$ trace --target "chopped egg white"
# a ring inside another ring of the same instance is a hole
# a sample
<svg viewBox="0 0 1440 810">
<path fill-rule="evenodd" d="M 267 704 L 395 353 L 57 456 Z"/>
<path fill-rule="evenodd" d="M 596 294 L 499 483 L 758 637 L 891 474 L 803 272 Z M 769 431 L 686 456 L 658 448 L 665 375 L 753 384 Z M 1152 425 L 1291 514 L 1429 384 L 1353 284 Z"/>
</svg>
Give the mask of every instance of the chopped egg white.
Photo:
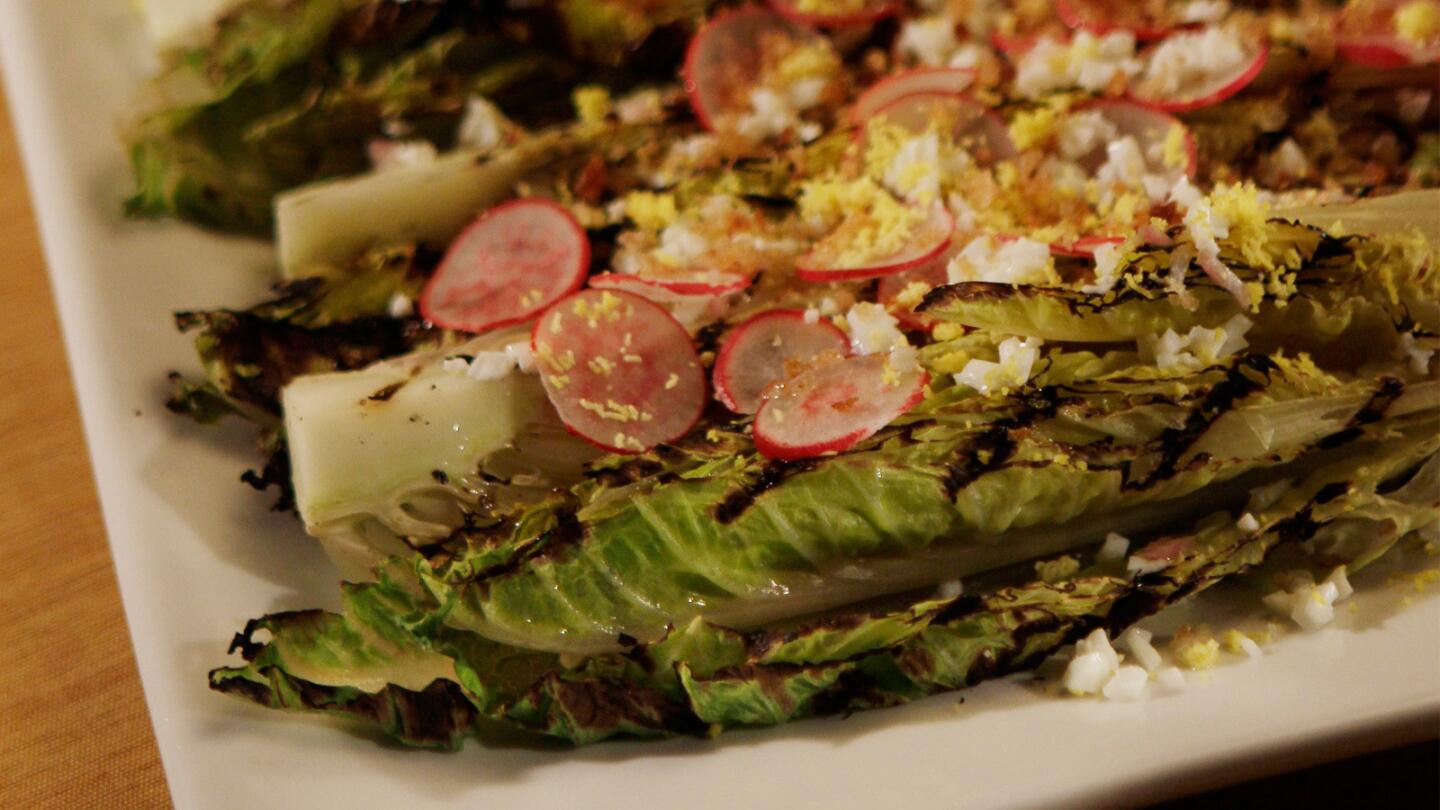
<svg viewBox="0 0 1440 810">
<path fill-rule="evenodd" d="M 1251 533 L 1258 531 L 1260 526 L 1256 518 L 1250 512 L 1245 512 L 1237 522 L 1237 528 L 1244 532 Z"/>
<path fill-rule="evenodd" d="M 939 197 L 942 176 L 951 176 L 969 167 L 973 162 L 969 154 L 960 148 L 942 149 L 939 135 L 932 131 L 903 140 L 883 174 L 883 184 L 891 191 L 909 201 L 929 203 Z"/>
<path fill-rule="evenodd" d="M 1177 666 L 1170 666 L 1161 669 L 1156 674 L 1156 679 L 1158 683 L 1173 691 L 1178 691 L 1184 688 L 1185 684 L 1185 678 L 1183 673 Z"/>
<path fill-rule="evenodd" d="M 1071 160 L 1077 160 L 1109 143 L 1118 136 L 1118 129 L 1108 118 L 1096 110 L 1083 110 L 1072 114 L 1067 117 L 1058 137 L 1058 145 L 1061 155 Z"/>
<path fill-rule="evenodd" d="M 1152 644 L 1153 634 L 1149 631 L 1133 626 L 1125 631 L 1117 638 L 1117 642 L 1124 651 L 1138 662 L 1146 671 L 1153 672 L 1157 671 L 1163 662 L 1161 655 Z"/>
<path fill-rule="evenodd" d="M 954 375 L 955 382 L 969 387 L 984 395 L 1021 386 L 1028 382 L 1038 359 L 1043 341 L 1037 337 L 1024 338 L 1012 337 L 1003 341 L 998 348 L 999 360 L 995 362 L 977 359 L 970 359 L 961 371 Z"/>
<path fill-rule="evenodd" d="M 848 326 L 852 350 L 857 354 L 863 355 L 890 352 L 902 347 L 909 347 L 908 340 L 898 326 L 898 321 L 882 306 L 875 303 L 864 302 L 853 305 L 844 318 Z"/>
<path fill-rule="evenodd" d="M 947 281 L 952 284 L 967 281 L 980 281 L 1018 285 L 1049 285 L 1059 282 L 1048 244 L 1026 238 L 999 240 L 989 236 L 981 236 L 969 242 L 963 250 L 947 264 Z"/>
<path fill-rule="evenodd" d="M 655 257 L 664 263 L 679 267 L 687 266 L 699 259 L 711 248 L 710 242 L 706 237 L 699 233 L 688 223 L 682 220 L 666 226 L 660 233 L 660 244 L 654 253 Z"/>
<path fill-rule="evenodd" d="M 1309 171 L 1309 162 L 1299 144 L 1292 138 L 1286 138 L 1276 149 L 1270 157 L 1270 166 L 1274 172 L 1281 176 L 1291 178 L 1303 178 Z"/>
<path fill-rule="evenodd" d="M 1106 161 L 1097 169 L 1095 178 L 1101 193 L 1099 203 L 1103 208 L 1112 205 L 1119 194 L 1129 190 L 1142 192 L 1153 201 L 1160 201 L 1166 198 L 1173 186 L 1172 173 L 1151 171 L 1151 162 L 1133 136 L 1125 135 L 1109 142 L 1106 147 Z"/>
<path fill-rule="evenodd" d="M 1337 600 L 1343 600 L 1349 598 L 1354 592 L 1353 587 L 1349 581 L 1346 566 L 1338 566 L 1323 582 L 1336 586 Z"/>
<path fill-rule="evenodd" d="M 1135 38 L 1130 32 L 1116 31 L 1099 37 L 1082 30 L 1067 44 L 1045 36 L 1019 58 L 1014 88 L 1022 97 L 1037 98 L 1057 90 L 1075 87 L 1097 92 L 1106 88 L 1118 76 L 1132 76 L 1139 72 L 1141 65 L 1135 57 Z"/>
<path fill-rule="evenodd" d="M 387 304 L 387 312 L 390 317 L 395 318 L 403 318 L 408 317 L 414 313 L 414 305 L 412 299 L 408 296 L 402 293 L 397 292 L 392 295 Z"/>
<path fill-rule="evenodd" d="M 1080 291 L 1090 294 L 1102 294 L 1110 292 L 1119 281 L 1123 267 L 1122 262 L 1124 255 L 1121 245 L 1107 243 L 1097 246 L 1093 252 L 1095 263 L 1095 281 L 1082 287 Z"/>
<path fill-rule="evenodd" d="M 465 111 L 458 126 L 456 137 L 457 143 L 461 146 L 482 151 L 490 151 L 500 146 L 503 141 L 506 120 L 500 109 L 492 102 L 482 96 L 473 96 L 467 100 Z"/>
<path fill-rule="evenodd" d="M 797 112 L 790 104 L 788 98 L 769 88 L 759 87 L 751 90 L 750 95 L 751 110 L 741 117 L 735 130 L 742 136 L 756 141 L 763 140 L 781 134 L 798 124 Z"/>
<path fill-rule="evenodd" d="M 1153 558 L 1143 557 L 1138 554 L 1128 556 L 1126 568 L 1127 572 L 1135 576 L 1141 576 L 1163 570 L 1170 564 L 1166 558 Z"/>
<path fill-rule="evenodd" d="M 1063 676 L 1064 687 L 1073 694 L 1078 695 L 1099 693 L 1120 668 L 1120 658 L 1110 643 L 1104 628 L 1095 630 L 1076 644 L 1074 654 Z"/>
<path fill-rule="evenodd" d="M 1197 326 L 1182 335 L 1169 328 L 1160 336 L 1146 336 L 1137 341 L 1142 358 L 1155 364 L 1160 370 L 1170 372 L 1192 371 L 1212 365 L 1249 346 L 1245 336 L 1254 324 L 1243 315 L 1235 315 L 1223 325 L 1213 329 Z"/>
<path fill-rule="evenodd" d="M 959 47 L 954 20 L 943 14 L 932 16 L 920 17 L 905 21 L 895 45 L 902 57 L 911 58 L 927 66 L 938 66 L 945 65 L 953 52 Z"/>
<path fill-rule="evenodd" d="M 428 141 L 421 139 L 402 141 L 378 139 L 368 143 L 367 152 L 374 169 L 381 172 L 397 169 L 427 165 L 434 162 L 437 156 L 436 146 Z"/>
<path fill-rule="evenodd" d="M 820 319 L 820 314 L 819 310 L 813 307 L 805 309 L 803 316 L 804 322 L 808 325 L 814 325 L 819 323 Z"/>
<path fill-rule="evenodd" d="M 1290 587 L 1267 595 L 1262 600 L 1267 607 L 1279 614 L 1288 616 L 1306 631 L 1315 630 L 1328 624 L 1334 619 L 1335 613 L 1334 605 L 1350 596 L 1353 592 L 1345 572 L 1345 567 L 1341 566 L 1319 584 L 1309 580 L 1308 576 L 1294 578 Z"/>
<path fill-rule="evenodd" d="M 615 102 L 616 113 L 621 123 L 628 124 L 660 123 L 664 116 L 663 100 L 658 90 L 651 88 L 645 88 L 628 94 Z"/>
<path fill-rule="evenodd" d="M 1096 555 L 1096 559 L 1102 561 L 1112 561 L 1124 558 L 1128 552 L 1130 541 L 1125 537 L 1115 532 L 1109 532 L 1104 542 Z"/>
<path fill-rule="evenodd" d="M 1148 687 L 1149 675 L 1141 666 L 1127 665 L 1119 668 L 1102 689 L 1103 696 L 1108 700 L 1121 701 L 1136 701 L 1145 697 Z"/>
<path fill-rule="evenodd" d="M 532 374 L 537 373 L 531 347 L 529 341 L 517 341 L 498 350 L 478 351 L 472 357 L 458 356 L 446 358 L 442 363 L 442 369 L 447 372 L 462 373 L 473 379 L 485 381 L 503 378 L 517 369 L 523 373 Z"/>
<path fill-rule="evenodd" d="M 990 53 L 989 49 L 974 41 L 968 41 L 960 45 L 950 56 L 947 62 L 947 66 L 952 68 L 971 69 L 978 67 Z"/>
<path fill-rule="evenodd" d="M 1226 78 L 1239 70 L 1252 58 L 1243 45 L 1243 39 L 1234 32 L 1218 26 L 1208 26 L 1198 31 L 1183 31 L 1172 35 L 1161 41 L 1150 53 L 1142 78 L 1148 87 L 1147 93 L 1152 96 L 1182 99 L 1202 94 L 1218 78 Z"/>
<path fill-rule="evenodd" d="M 1429 349 L 1418 346 L 1414 333 L 1406 332 L 1401 335 L 1397 350 L 1400 359 L 1408 361 L 1411 368 L 1417 375 L 1424 375 L 1428 374 L 1431 361 L 1436 353 L 1435 349 Z"/>
<path fill-rule="evenodd" d="M 1203 199 L 1203 195 L 1190 181 L 1188 175 L 1181 175 L 1175 182 L 1169 192 L 1168 199 L 1183 211 L 1187 211 Z"/>
<path fill-rule="evenodd" d="M 1230 7 L 1228 0 L 1189 0 L 1180 9 L 1179 18 L 1182 23 L 1212 23 L 1220 21 L 1229 13 Z"/>
</svg>

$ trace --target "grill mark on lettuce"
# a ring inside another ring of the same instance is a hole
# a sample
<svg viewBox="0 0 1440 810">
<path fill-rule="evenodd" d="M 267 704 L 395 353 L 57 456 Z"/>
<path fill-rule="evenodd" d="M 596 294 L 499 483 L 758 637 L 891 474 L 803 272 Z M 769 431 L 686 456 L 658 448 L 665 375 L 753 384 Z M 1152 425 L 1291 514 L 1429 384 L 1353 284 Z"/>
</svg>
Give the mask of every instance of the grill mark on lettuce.
<svg viewBox="0 0 1440 810">
<path fill-rule="evenodd" d="M 378 316 L 367 316 L 319 327 L 303 327 L 284 320 L 274 320 L 246 311 L 221 310 L 210 312 L 180 312 L 175 317 L 181 332 L 203 327 L 204 352 L 228 372 L 219 386 L 226 396 L 278 417 L 280 413 L 279 398 L 280 389 L 296 376 L 306 373 L 353 370 L 411 350 L 434 330 L 415 319 L 401 320 Z"/>
<path fill-rule="evenodd" d="M 814 458 L 795 461 L 767 461 L 757 475 L 735 490 L 727 494 L 716 506 L 713 512 L 714 519 L 722 525 L 732 523 L 743 515 L 755 502 L 758 497 L 794 476 L 817 469 L 824 463 L 823 459 Z"/>
<path fill-rule="evenodd" d="M 1362 436 L 1364 432 L 1363 428 L 1382 419 L 1392 404 L 1403 393 L 1405 386 L 1401 380 L 1391 377 L 1385 377 L 1380 380 L 1377 389 L 1363 407 L 1352 416 L 1343 429 L 1321 440 L 1318 446 L 1322 449 L 1334 449 L 1349 443 Z"/>
<path fill-rule="evenodd" d="M 313 711 L 341 716 L 373 724 L 392 737 L 413 746 L 455 749 L 471 732 L 476 714 L 472 704 L 459 684 L 446 680 L 437 680 L 418 692 L 389 684 L 373 695 L 354 688 L 321 685 L 289 674 L 277 666 L 264 666 L 254 671 L 265 682 L 234 676 L 222 669 L 210 672 L 210 685 L 213 690 L 242 698 L 269 708 Z"/>
<path fill-rule="evenodd" d="M 507 715 L 537 730 L 582 741 L 586 738 L 598 739 L 610 736 L 618 731 L 637 736 L 661 736 L 673 734 L 699 734 L 705 727 L 688 708 L 655 689 L 599 678 L 567 678 L 553 672 L 544 676 L 520 699 L 504 709 Z M 557 734 L 556 722 L 572 726 L 572 734 Z M 564 712 L 564 719 L 552 718 L 555 706 Z M 549 719 L 548 725 L 538 721 L 543 718 Z"/>
<path fill-rule="evenodd" d="M 1264 355 L 1248 354 L 1235 362 L 1228 370 L 1224 378 L 1210 390 L 1198 407 L 1191 410 L 1183 427 L 1166 429 L 1157 440 L 1161 448 L 1160 458 L 1149 472 L 1137 477 L 1131 475 L 1133 462 L 1128 463 L 1122 490 L 1144 489 L 1184 471 L 1176 466 L 1178 461 L 1199 438 L 1206 433 L 1216 420 L 1236 407 L 1237 403 L 1250 394 L 1265 387 L 1269 374 L 1276 370 L 1274 362 Z"/>
<path fill-rule="evenodd" d="M 1375 489 L 1376 493 L 1382 495 L 1388 495 L 1402 489 L 1416 477 L 1425 466 L 1426 461 L 1422 461 L 1395 475 L 1380 482 Z"/>
</svg>

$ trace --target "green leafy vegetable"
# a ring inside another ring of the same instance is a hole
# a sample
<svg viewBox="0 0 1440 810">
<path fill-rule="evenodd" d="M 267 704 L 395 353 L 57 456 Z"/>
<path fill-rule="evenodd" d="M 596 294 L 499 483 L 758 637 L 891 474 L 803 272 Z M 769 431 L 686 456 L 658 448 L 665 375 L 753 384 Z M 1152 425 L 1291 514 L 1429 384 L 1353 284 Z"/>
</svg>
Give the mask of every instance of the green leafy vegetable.
<svg viewBox="0 0 1440 810">
<path fill-rule="evenodd" d="M 413 597 L 391 581 L 347 588 L 346 615 L 276 614 L 251 623 L 235 641 L 248 663 L 211 672 L 211 687 L 276 708 L 330 713 L 371 722 L 408 744 L 453 746 L 494 719 L 582 744 L 617 735 L 653 736 L 778 723 L 813 715 L 892 705 L 1032 666 L 1051 651 L 1099 626 L 1116 633 L 1136 620 L 1262 561 L 1275 546 L 1309 540 L 1350 521 L 1393 522 L 1396 537 L 1429 523 L 1440 504 L 1433 489 L 1383 490 L 1397 476 L 1432 478 L 1440 467 L 1433 417 L 1388 441 L 1364 442 L 1336 452 L 1252 513 L 1259 528 L 1247 532 L 1226 512 L 1200 522 L 1180 558 L 1158 572 L 1132 578 L 1100 565 L 1062 582 L 1009 586 L 984 595 L 920 600 L 895 610 L 841 613 L 774 631 L 743 634 L 697 620 L 674 628 L 654 644 L 633 646 L 622 654 L 598 655 L 569 666 L 553 655 L 504 647 L 437 623 L 449 606 Z M 271 632 L 271 642 L 261 645 L 251 638 L 260 628 Z M 455 679 L 433 673 L 453 660 Z"/>
</svg>

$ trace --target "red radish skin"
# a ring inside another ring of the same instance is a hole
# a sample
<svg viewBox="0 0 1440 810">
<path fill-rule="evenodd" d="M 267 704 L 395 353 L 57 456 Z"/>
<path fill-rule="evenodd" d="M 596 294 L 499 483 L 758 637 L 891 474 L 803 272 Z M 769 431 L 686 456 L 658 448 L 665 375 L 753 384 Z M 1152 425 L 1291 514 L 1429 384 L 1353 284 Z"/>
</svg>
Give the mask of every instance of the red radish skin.
<svg viewBox="0 0 1440 810">
<path fill-rule="evenodd" d="M 1057 15 L 1070 29 L 1087 31 L 1097 36 L 1101 36 L 1118 31 L 1127 31 L 1134 35 L 1137 40 L 1150 41 L 1162 39 L 1180 28 L 1187 28 L 1193 26 L 1178 26 L 1174 27 L 1143 25 L 1135 26 L 1105 20 L 1103 10 L 1096 9 L 1093 0 L 1055 0 L 1054 7 Z"/>
<path fill-rule="evenodd" d="M 743 291 L 751 285 L 751 279 L 736 275 L 732 280 L 719 281 L 679 278 L 671 279 L 616 273 L 611 272 L 593 276 L 589 280 L 589 286 L 598 289 L 614 289 L 630 291 L 643 296 L 657 290 L 675 295 L 705 297 L 730 294 Z"/>
<path fill-rule="evenodd" d="M 1336 43 L 1336 53 L 1342 59 L 1358 66 L 1386 70 L 1392 70 L 1434 63 L 1440 59 L 1440 49 L 1417 50 L 1407 43 L 1391 37 L 1375 36 L 1342 39 Z"/>
<path fill-rule="evenodd" d="M 1341 59 L 1360 66 L 1383 69 L 1395 69 L 1408 67 L 1416 63 L 1409 51 L 1404 45 L 1390 38 L 1376 37 L 1344 39 L 1336 43 L 1336 53 Z"/>
<path fill-rule="evenodd" d="M 1405 68 L 1440 61 L 1440 47 L 1420 48 L 1400 38 L 1395 31 L 1395 12 L 1404 5 L 1403 1 L 1369 4 L 1370 19 L 1358 20 L 1346 17 L 1354 8 L 1347 4 L 1337 19 L 1335 27 L 1336 53 L 1343 60 L 1361 67 L 1389 70 Z"/>
<path fill-rule="evenodd" d="M 801 309 L 770 310 L 749 318 L 727 336 L 717 356 L 712 377 L 717 399 L 733 412 L 745 414 L 753 413 L 760 407 L 763 393 L 776 383 L 782 383 L 796 372 L 792 367 L 829 356 L 837 359 L 849 355 L 849 340 L 843 331 L 828 321 L 807 322 Z"/>
<path fill-rule="evenodd" d="M 794 460 L 841 452 L 870 437 L 923 400 L 929 376 L 919 368 L 901 372 L 891 368 L 889 355 L 873 354 L 852 357 L 815 367 L 786 382 L 774 395 L 765 399 L 756 414 L 753 429 L 757 450 L 770 459 Z"/>
<path fill-rule="evenodd" d="M 683 85 L 697 120 L 707 130 L 716 131 L 720 119 L 727 114 L 740 112 L 748 107 L 748 90 L 755 85 L 762 60 L 758 49 L 766 35 L 778 34 L 800 40 L 812 38 L 815 34 L 769 10 L 754 6 L 719 13 L 701 26 L 690 40 L 682 68 Z"/>
<path fill-rule="evenodd" d="M 442 328 L 478 333 L 531 320 L 555 301 L 581 287 L 590 262 L 590 245 L 582 228 L 566 208 L 548 199 L 526 198 L 504 203 L 484 213 L 455 239 L 418 300 L 423 318 Z"/>
<path fill-rule="evenodd" d="M 895 299 L 911 284 L 918 282 L 934 288 L 948 283 L 947 263 L 943 256 L 923 267 L 917 268 L 898 274 L 887 276 L 879 280 L 876 292 L 877 300 L 895 317 L 902 327 L 908 330 L 930 332 L 938 321 L 934 317 L 899 306 Z"/>
<path fill-rule="evenodd" d="M 706 376 L 689 334 L 663 307 L 629 292 L 585 289 L 557 302 L 534 324 L 531 340 L 542 384 L 566 427 L 576 435 L 605 450 L 626 454 L 641 452 L 684 436 L 700 418 L 706 403 Z"/>
<path fill-rule="evenodd" d="M 959 95 L 974 85 L 976 73 L 972 68 L 918 68 L 891 75 L 875 83 L 857 98 L 851 109 L 850 120 L 860 126 L 888 106 L 902 97 L 918 93 L 935 93 L 947 95 Z"/>
<path fill-rule="evenodd" d="M 1253 59 L 1234 75 L 1218 82 L 1214 89 L 1189 98 L 1175 98 L 1147 97 L 1142 90 L 1137 90 L 1133 84 L 1127 97 L 1138 103 L 1162 111 L 1174 113 L 1185 112 L 1211 106 L 1234 96 L 1251 84 L 1264 68 L 1269 56 L 1268 45 L 1260 44 Z"/>
<path fill-rule="evenodd" d="M 991 44 L 995 49 L 1008 56 L 1019 57 L 1035 46 L 1039 39 L 1034 36 L 1026 36 L 1006 35 L 998 33 L 991 33 L 990 38 Z"/>
<path fill-rule="evenodd" d="M 892 2 L 868 3 L 867 7 L 858 11 L 841 13 L 808 12 L 799 10 L 794 3 L 783 0 L 770 0 L 769 5 L 780 15 L 793 22 L 803 25 L 825 28 L 841 28 L 872 24 L 895 14 L 899 4 Z"/>
<path fill-rule="evenodd" d="M 931 207 L 931 214 L 919 226 L 910 246 L 898 253 L 858 266 L 837 266 L 827 255 L 833 249 L 823 242 L 800 259 L 796 266 L 797 277 L 812 282 L 826 282 L 877 278 L 906 271 L 928 264 L 942 254 L 948 248 L 954 229 L 954 218 L 941 205 Z"/>
</svg>

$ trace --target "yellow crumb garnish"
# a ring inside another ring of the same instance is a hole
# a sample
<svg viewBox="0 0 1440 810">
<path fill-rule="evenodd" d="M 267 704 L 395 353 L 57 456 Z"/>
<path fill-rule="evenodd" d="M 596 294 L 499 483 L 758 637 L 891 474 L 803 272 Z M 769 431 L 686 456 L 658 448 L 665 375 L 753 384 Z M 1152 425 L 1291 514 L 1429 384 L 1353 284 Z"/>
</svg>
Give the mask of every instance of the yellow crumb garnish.
<svg viewBox="0 0 1440 810">
<path fill-rule="evenodd" d="M 610 114 L 613 105 L 609 92 L 605 87 L 596 85 L 585 85 L 575 89 L 572 95 L 572 100 L 578 120 L 584 123 L 600 123 Z"/>
<path fill-rule="evenodd" d="M 933 287 L 925 282 L 917 281 L 912 281 L 892 300 L 895 304 L 905 310 L 912 310 L 919 305 L 926 295 Z"/>
<path fill-rule="evenodd" d="M 1079 561 L 1074 557 L 1067 555 L 1051 560 L 1043 560 L 1035 563 L 1034 567 L 1037 575 L 1040 579 L 1048 583 L 1057 582 L 1069 578 L 1079 571 L 1080 567 Z"/>
<path fill-rule="evenodd" d="M 1223 184 L 1216 187 L 1209 197 L 1214 217 L 1223 219 L 1229 225 L 1229 233 L 1225 240 L 1228 245 L 1239 252 L 1246 264 L 1258 270 L 1270 270 L 1276 267 L 1276 258 L 1268 249 L 1267 209 L 1259 201 L 1257 190 L 1253 185 L 1244 184 L 1228 185 Z M 1258 300 L 1258 293 L 1262 291 L 1252 291 L 1252 300 Z"/>
<path fill-rule="evenodd" d="M 1170 648 L 1177 660 L 1187 668 L 1193 670 L 1201 670 L 1211 668 L 1219 661 L 1220 645 L 1209 629 L 1203 626 L 1196 628 L 1186 625 L 1180 628 L 1171 642 Z"/>
<path fill-rule="evenodd" d="M 647 191 L 632 191 L 625 196 L 625 214 L 642 229 L 658 231 L 674 222 L 678 216 L 675 195 L 668 193 L 659 193 Z"/>
<path fill-rule="evenodd" d="M 798 0 L 792 5 L 799 11 L 811 14 L 848 14 L 865 10 L 868 0 Z"/>
<path fill-rule="evenodd" d="M 841 66 L 839 57 L 825 38 L 817 38 L 816 43 L 803 45 L 793 48 L 780 59 L 773 74 L 780 84 L 787 85 L 801 80 L 817 78 L 827 78 L 836 74 Z"/>
<path fill-rule="evenodd" d="M 931 334 L 936 342 L 942 342 L 956 339 L 965 335 L 967 331 L 966 327 L 962 324 L 950 322 L 944 322 L 937 325 Z"/>
<path fill-rule="evenodd" d="M 1177 122 L 1170 127 L 1167 133 L 1163 148 L 1163 159 L 1165 166 L 1173 168 L 1186 168 L 1189 163 L 1189 154 L 1186 148 L 1186 131 L 1183 125 Z"/>
<path fill-rule="evenodd" d="M 1042 145 L 1051 139 L 1056 133 L 1059 120 L 1056 110 L 1048 106 L 1018 112 L 1009 127 L 1011 139 L 1019 150 L 1030 149 Z"/>
<path fill-rule="evenodd" d="M 1396 33 L 1403 41 L 1419 46 L 1425 46 L 1440 34 L 1440 5 L 1430 0 L 1414 0 L 1400 8 L 1395 14 L 1394 19 Z"/>
<path fill-rule="evenodd" d="M 1231 629 L 1226 631 L 1223 637 L 1225 647 L 1229 652 L 1238 654 L 1243 652 L 1243 642 L 1250 638 L 1247 634 L 1235 629 Z"/>
<path fill-rule="evenodd" d="M 903 204 L 869 178 L 848 181 L 830 178 L 808 182 L 802 187 L 799 203 L 800 215 L 812 224 L 835 229 L 821 244 L 829 250 L 832 266 L 848 267 L 894 255 L 910 244 L 925 214 L 914 207 Z"/>
</svg>

